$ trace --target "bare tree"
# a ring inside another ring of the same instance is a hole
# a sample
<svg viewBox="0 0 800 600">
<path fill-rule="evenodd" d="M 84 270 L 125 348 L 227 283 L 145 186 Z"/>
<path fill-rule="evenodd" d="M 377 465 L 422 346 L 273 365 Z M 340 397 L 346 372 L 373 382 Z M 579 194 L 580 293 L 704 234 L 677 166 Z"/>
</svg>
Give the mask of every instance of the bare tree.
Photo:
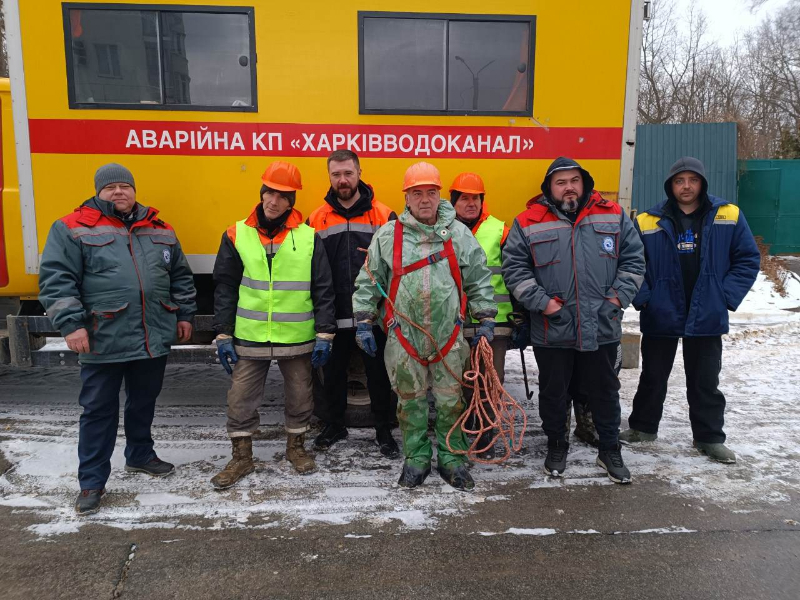
<svg viewBox="0 0 800 600">
<path fill-rule="evenodd" d="M 679 123 L 736 121 L 739 133 L 739 155 L 744 158 L 755 157 L 796 156 L 800 147 L 800 0 L 792 0 L 727 49 L 708 39 L 704 15 L 693 1 L 682 16 L 687 26 L 681 29 L 676 27 L 676 0 L 655 0 L 652 20 L 646 24 L 643 38 L 640 89 L 639 120 L 644 123 Z M 751 10 L 757 9 L 763 2 L 753 0 Z"/>
<path fill-rule="evenodd" d="M 6 41 L 3 6 L 3 1 L 0 0 L 0 77 L 8 77 L 8 66 Z"/>
</svg>

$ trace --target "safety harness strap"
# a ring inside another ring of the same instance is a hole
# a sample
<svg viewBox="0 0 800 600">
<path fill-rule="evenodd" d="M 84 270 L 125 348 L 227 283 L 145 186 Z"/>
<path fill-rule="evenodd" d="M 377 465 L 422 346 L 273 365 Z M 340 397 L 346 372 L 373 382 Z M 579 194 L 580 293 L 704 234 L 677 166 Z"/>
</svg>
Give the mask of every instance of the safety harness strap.
<svg viewBox="0 0 800 600">
<path fill-rule="evenodd" d="M 386 304 L 386 314 L 384 320 L 386 331 L 393 330 L 399 342 L 409 355 L 424 366 L 441 361 L 443 357 L 447 355 L 457 340 L 463 323 L 466 310 L 467 299 L 462 289 L 462 281 L 460 269 L 457 261 L 451 238 L 445 241 L 443 250 L 404 267 L 402 263 L 403 227 L 401 222 L 395 221 L 393 256 L 392 277 L 389 292 L 389 298 L 391 302 Z M 441 353 L 430 360 L 422 359 L 417 351 L 402 333 L 399 322 L 395 319 L 392 307 L 395 301 L 402 276 L 431 264 L 447 259 L 451 275 L 455 281 L 460 300 L 460 307 L 458 319 L 455 323 L 453 332 L 445 346 L 441 349 Z"/>
</svg>

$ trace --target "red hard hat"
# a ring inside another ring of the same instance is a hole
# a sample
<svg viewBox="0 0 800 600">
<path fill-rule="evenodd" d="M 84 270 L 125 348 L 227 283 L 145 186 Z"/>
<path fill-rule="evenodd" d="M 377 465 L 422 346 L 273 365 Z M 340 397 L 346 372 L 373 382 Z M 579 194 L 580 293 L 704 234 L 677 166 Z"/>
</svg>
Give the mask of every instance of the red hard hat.
<svg viewBox="0 0 800 600">
<path fill-rule="evenodd" d="M 293 164 L 283 161 L 275 161 L 268 166 L 262 177 L 262 182 L 268 187 L 280 191 L 297 191 L 302 189 L 301 175 L 299 169 Z"/>
<path fill-rule="evenodd" d="M 469 172 L 465 172 L 458 175 L 454 180 L 449 190 L 449 192 L 457 191 L 470 194 L 485 194 L 485 189 L 484 184 L 480 176 L 474 173 Z"/>
<path fill-rule="evenodd" d="M 412 187 L 424 185 L 433 185 L 440 189 L 442 186 L 438 169 L 430 163 L 424 162 L 419 162 L 410 166 L 405 173 L 403 188 L 404 192 Z"/>
</svg>

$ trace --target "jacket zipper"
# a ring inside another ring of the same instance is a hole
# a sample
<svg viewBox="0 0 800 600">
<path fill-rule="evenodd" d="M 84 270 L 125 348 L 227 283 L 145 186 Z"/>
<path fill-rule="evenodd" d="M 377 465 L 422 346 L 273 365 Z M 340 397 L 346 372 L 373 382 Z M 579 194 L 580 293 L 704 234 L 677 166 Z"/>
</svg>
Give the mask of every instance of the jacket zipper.
<svg viewBox="0 0 800 600">
<path fill-rule="evenodd" d="M 145 339 L 146 349 L 151 358 L 153 357 L 149 344 L 149 334 L 146 322 L 146 300 L 142 281 L 135 255 L 133 248 L 133 242 L 134 236 L 132 232 L 136 227 L 138 223 L 134 223 L 128 231 L 129 243 L 129 249 L 137 277 L 140 287 L 140 292 L 142 303 L 142 321 L 145 333 Z"/>
</svg>

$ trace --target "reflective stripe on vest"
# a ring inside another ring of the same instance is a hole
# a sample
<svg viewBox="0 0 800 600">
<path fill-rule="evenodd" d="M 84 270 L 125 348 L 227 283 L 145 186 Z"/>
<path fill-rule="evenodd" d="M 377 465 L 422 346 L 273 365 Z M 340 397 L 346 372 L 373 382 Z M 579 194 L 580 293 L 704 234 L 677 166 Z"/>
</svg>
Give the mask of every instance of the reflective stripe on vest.
<svg viewBox="0 0 800 600">
<path fill-rule="evenodd" d="M 314 242 L 314 229 L 302 224 L 289 232 L 272 259 L 271 270 L 257 230 L 240 221 L 236 225 L 235 247 L 244 265 L 243 277 L 240 284 L 234 334 L 235 338 L 256 342 L 294 344 L 312 341 L 315 336 L 313 305 L 311 297 L 311 266 Z"/>
<path fill-rule="evenodd" d="M 495 321 L 500 325 L 507 323 L 507 317 L 512 311 L 509 292 L 506 287 L 500 271 L 502 263 L 501 252 L 501 245 L 504 228 L 504 223 L 492 216 L 488 216 L 486 220 L 480 225 L 474 236 L 486 254 L 488 267 L 492 273 L 491 281 L 494 292 L 494 300 L 497 305 L 498 311 Z M 472 322 L 478 322 L 474 318 Z"/>
</svg>

